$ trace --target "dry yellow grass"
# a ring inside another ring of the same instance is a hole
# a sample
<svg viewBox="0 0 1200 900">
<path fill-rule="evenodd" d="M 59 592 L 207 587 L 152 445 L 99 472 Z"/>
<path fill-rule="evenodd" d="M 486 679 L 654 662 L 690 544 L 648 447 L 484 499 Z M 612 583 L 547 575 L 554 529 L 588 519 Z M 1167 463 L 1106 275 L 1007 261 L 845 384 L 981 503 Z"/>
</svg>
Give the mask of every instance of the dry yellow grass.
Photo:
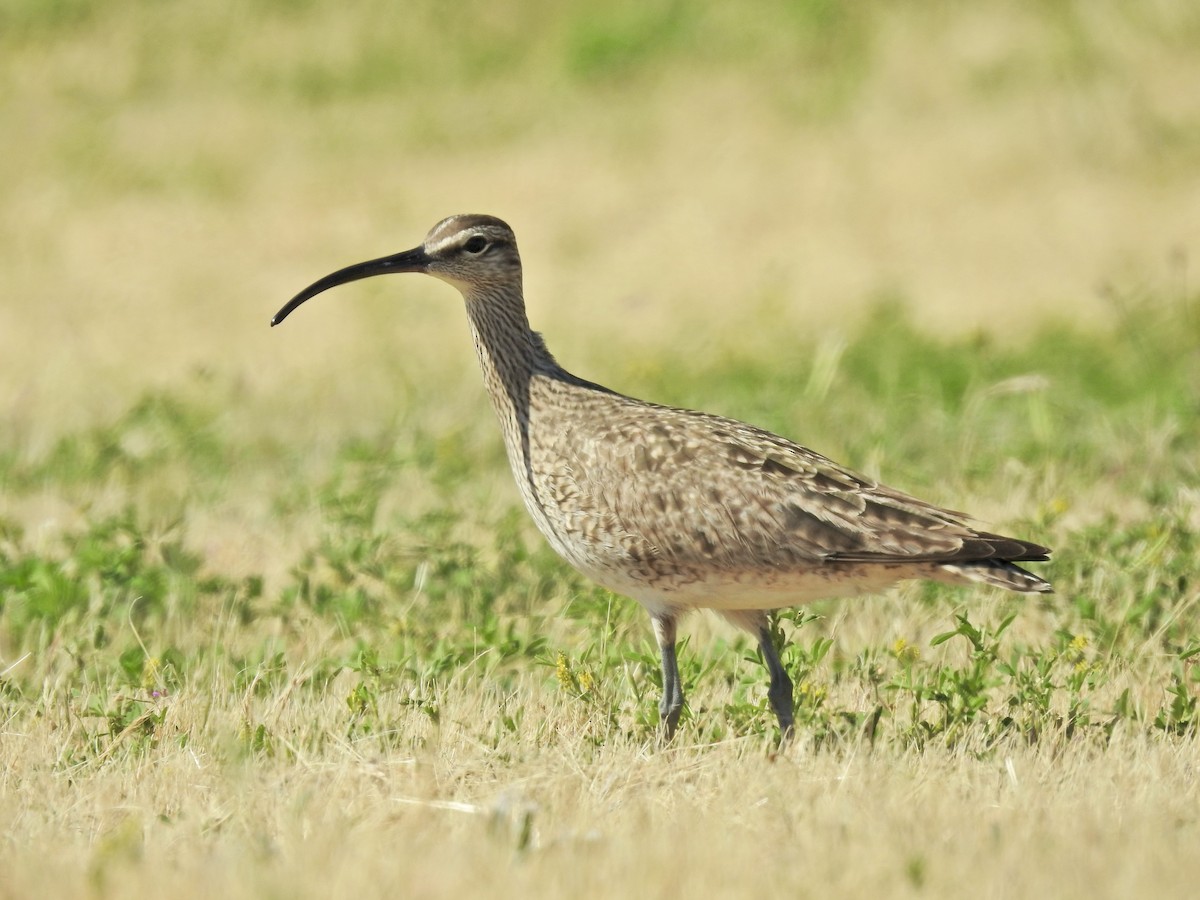
<svg viewBox="0 0 1200 900">
<path fill-rule="evenodd" d="M 969 749 L 877 754 L 864 744 L 813 755 L 803 742 L 783 755 L 768 755 L 757 739 L 681 746 L 668 750 L 617 741 L 593 750 L 569 707 L 542 704 L 541 692 L 521 685 L 508 698 L 474 690 L 465 678 L 445 694 L 444 725 L 435 730 L 414 711 L 404 726 L 427 733 L 427 749 L 409 758 L 333 740 L 323 750 L 223 765 L 203 739 L 140 759 L 127 757 L 119 742 L 114 756 L 77 769 L 54 769 L 64 734 L 45 719 L 6 734 L 4 891 L 7 896 L 124 896 L 154 892 L 178 897 L 611 896 L 797 896 L 1188 897 L 1200 871 L 1195 855 L 1197 791 L 1195 746 L 1119 735 L 1104 749 L 1077 744 L 1062 752 L 1011 745 L 980 760 Z M 171 700 L 165 734 L 236 732 L 243 710 L 217 707 L 200 686 Z M 328 709 L 295 703 L 284 693 L 259 700 L 277 733 L 301 736 L 338 725 Z M 491 715 L 505 702 L 530 708 L 520 732 L 483 747 L 456 723 Z"/>
</svg>

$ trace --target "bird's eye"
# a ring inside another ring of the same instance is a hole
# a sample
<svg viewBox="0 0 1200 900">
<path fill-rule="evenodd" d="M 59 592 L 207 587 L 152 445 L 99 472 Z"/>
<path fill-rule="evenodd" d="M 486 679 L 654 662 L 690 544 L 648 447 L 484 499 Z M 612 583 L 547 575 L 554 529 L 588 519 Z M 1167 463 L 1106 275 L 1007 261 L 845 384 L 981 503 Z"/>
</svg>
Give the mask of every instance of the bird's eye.
<svg viewBox="0 0 1200 900">
<path fill-rule="evenodd" d="M 466 241 L 463 247 L 466 252 L 473 254 L 480 254 L 487 246 L 487 240 L 481 235 L 475 235 Z"/>
</svg>

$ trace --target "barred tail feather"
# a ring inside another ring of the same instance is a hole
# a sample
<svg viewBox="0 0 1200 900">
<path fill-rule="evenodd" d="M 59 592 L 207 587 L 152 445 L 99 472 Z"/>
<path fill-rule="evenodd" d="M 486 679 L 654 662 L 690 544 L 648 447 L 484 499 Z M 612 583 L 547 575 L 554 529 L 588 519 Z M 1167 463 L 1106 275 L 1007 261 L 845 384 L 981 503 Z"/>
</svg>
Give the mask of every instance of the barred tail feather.
<svg viewBox="0 0 1200 900">
<path fill-rule="evenodd" d="M 938 568 L 948 576 L 945 581 L 968 581 L 985 584 L 1023 593 L 1053 593 L 1053 588 L 1047 581 L 1010 562 L 999 560 L 982 560 L 978 561 L 949 563 L 942 564 Z"/>
</svg>

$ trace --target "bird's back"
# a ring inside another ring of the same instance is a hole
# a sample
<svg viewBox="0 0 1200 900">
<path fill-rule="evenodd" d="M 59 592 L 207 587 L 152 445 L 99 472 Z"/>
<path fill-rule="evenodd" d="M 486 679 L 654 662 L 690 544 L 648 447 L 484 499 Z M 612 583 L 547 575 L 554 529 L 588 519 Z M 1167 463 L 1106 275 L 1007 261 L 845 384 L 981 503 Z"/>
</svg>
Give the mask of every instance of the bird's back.
<svg viewBox="0 0 1200 900">
<path fill-rule="evenodd" d="M 644 601 L 656 597 L 689 598 L 688 605 L 764 608 L 874 589 L 906 577 L 966 577 L 1020 590 L 1038 590 L 1014 561 L 1046 559 L 1046 547 L 972 529 L 963 514 L 943 509 L 877 483 L 785 438 L 729 418 L 645 403 L 567 376 L 538 378 L 532 381 L 526 474 L 550 528 L 539 522 L 554 546 L 568 560 L 599 581 Z M 1000 581 L 976 576 L 989 570 L 1004 574 Z M 1028 578 L 1010 584 L 1009 567 Z"/>
</svg>

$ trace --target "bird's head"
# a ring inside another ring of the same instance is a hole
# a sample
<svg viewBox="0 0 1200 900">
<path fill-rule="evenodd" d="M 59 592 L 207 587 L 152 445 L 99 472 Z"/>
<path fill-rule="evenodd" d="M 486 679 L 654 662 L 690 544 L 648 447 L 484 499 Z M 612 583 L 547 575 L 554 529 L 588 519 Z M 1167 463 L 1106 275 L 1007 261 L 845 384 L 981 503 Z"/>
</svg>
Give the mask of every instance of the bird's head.
<svg viewBox="0 0 1200 900">
<path fill-rule="evenodd" d="M 448 217 L 433 227 L 419 247 L 392 255 L 345 267 L 318 280 L 293 297 L 271 320 L 271 326 L 279 324 L 300 305 L 315 296 L 336 286 L 376 275 L 416 272 L 432 275 L 458 288 L 469 302 L 494 290 L 513 288 L 520 292 L 521 266 L 513 231 L 505 222 L 492 216 L 469 214 Z"/>
</svg>

